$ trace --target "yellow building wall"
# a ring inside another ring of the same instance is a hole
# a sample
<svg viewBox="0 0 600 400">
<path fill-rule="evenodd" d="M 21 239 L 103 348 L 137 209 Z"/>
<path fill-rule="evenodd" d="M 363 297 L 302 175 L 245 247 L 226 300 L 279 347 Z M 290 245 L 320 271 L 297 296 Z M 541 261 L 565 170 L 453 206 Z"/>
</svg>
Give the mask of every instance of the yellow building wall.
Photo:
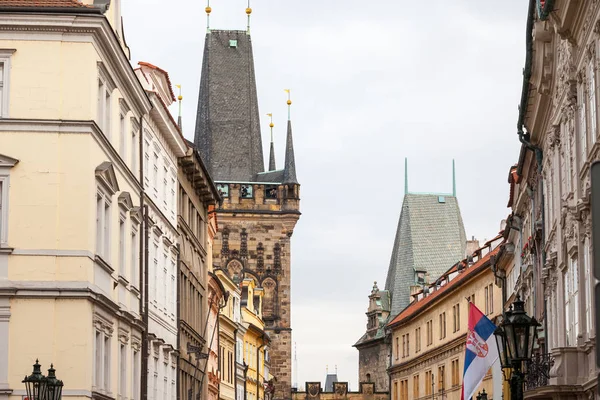
<svg viewBox="0 0 600 400">
<path fill-rule="evenodd" d="M 431 370 L 434 376 L 435 394 L 438 395 L 438 375 L 439 367 L 444 366 L 444 383 L 446 400 L 459 400 L 464 367 L 465 343 L 468 326 L 468 303 L 466 298 L 475 294 L 475 304 L 485 315 L 485 287 L 492 284 L 493 292 L 493 311 L 487 317 L 491 319 L 501 313 L 502 307 L 501 289 L 493 284 L 494 280 L 493 273 L 488 269 L 455 288 L 451 292 L 436 300 L 432 306 L 419 314 L 416 318 L 398 328 L 394 328 L 392 335 L 392 367 L 398 367 L 391 375 L 391 394 L 392 400 L 401 400 L 401 381 L 408 380 L 408 399 L 414 399 L 414 376 L 419 374 L 419 397 L 425 396 L 426 390 L 425 384 L 426 372 Z M 453 332 L 453 307 L 457 303 L 460 307 L 460 324 L 457 332 Z M 446 312 L 446 337 L 440 340 L 439 314 Z M 459 360 L 458 375 L 458 385 L 452 386 L 452 360 Z M 402 336 L 409 333 L 409 353 L 408 357 L 402 357 Z M 427 345 L 427 324 L 428 320 L 433 320 L 433 345 Z M 493 390 L 490 370 L 490 375 L 486 377 L 482 386 L 491 397 Z M 416 336 L 415 330 L 420 327 L 421 337 L 421 347 L 419 352 L 415 352 Z M 397 384 L 398 391 L 394 390 Z"/>
<path fill-rule="evenodd" d="M 63 299 L 26 299 L 12 298 L 11 303 L 11 317 L 9 327 L 9 338 L 10 342 L 9 353 L 9 382 L 11 388 L 25 388 L 21 382 L 26 374 L 31 374 L 33 364 L 38 357 L 43 368 L 42 372 L 46 375 L 51 362 L 57 370 L 57 376 L 65 381 L 65 387 L 71 390 L 89 390 L 92 384 L 92 362 L 94 341 L 93 339 L 92 304 L 86 301 Z M 117 352 L 113 354 L 117 360 Z M 112 383 L 116 380 L 115 374 Z"/>
</svg>

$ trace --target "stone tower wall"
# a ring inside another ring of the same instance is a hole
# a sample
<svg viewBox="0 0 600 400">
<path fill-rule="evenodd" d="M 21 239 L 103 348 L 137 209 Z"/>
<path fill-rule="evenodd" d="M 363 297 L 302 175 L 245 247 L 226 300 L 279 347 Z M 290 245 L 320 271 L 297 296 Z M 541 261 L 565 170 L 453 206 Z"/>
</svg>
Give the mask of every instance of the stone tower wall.
<svg viewBox="0 0 600 400">
<path fill-rule="evenodd" d="M 225 199 L 223 206 L 217 214 L 218 224 L 218 231 L 213 247 L 214 267 L 224 269 L 231 276 L 237 273 L 236 269 L 243 264 L 243 273 L 255 277 L 260 287 L 264 288 L 263 305 L 263 319 L 265 323 L 265 330 L 270 338 L 270 372 L 276 379 L 274 400 L 283 399 L 290 399 L 292 375 L 291 290 L 291 239 L 295 225 L 299 218 L 298 199 L 264 199 L 261 185 L 254 185 L 254 199 L 241 199 L 238 194 L 239 185 L 230 184 L 230 197 Z M 283 192 L 281 185 L 279 193 Z"/>
</svg>

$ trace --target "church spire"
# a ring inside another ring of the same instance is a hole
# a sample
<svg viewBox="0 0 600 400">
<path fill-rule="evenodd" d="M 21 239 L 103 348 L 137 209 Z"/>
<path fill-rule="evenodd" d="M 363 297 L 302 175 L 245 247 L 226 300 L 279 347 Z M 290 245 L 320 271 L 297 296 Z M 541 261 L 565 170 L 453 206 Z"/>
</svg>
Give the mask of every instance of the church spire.
<svg viewBox="0 0 600 400">
<path fill-rule="evenodd" d="M 284 178 L 284 184 L 298 184 L 296 173 L 295 161 L 293 143 L 291 120 L 291 106 L 292 104 L 290 91 L 291 90 L 287 89 L 285 90 L 288 95 L 287 106 L 288 104 L 288 123 L 287 127 L 286 150 L 285 157 Z"/>
<path fill-rule="evenodd" d="M 270 125 L 269 123 L 270 131 L 270 148 L 269 167 L 269 171 L 275 171 L 276 169 L 275 155 L 274 146 L 273 131 L 274 125 L 272 117 L 272 113 L 268 113 L 270 114 L 266 114 L 270 117 Z"/>
</svg>

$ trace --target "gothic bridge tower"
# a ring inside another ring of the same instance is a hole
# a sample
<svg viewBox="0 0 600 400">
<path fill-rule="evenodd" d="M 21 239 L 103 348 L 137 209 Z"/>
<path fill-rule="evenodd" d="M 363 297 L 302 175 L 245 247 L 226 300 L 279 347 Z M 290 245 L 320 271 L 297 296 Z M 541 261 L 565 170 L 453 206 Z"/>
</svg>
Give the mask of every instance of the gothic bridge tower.
<svg viewBox="0 0 600 400">
<path fill-rule="evenodd" d="M 252 276 L 264 290 L 263 303 L 263 319 L 270 337 L 271 373 L 277 379 L 274 399 L 291 399 L 292 357 L 290 285 L 291 279 L 291 240 L 294 228 L 300 216 L 299 205 L 300 187 L 296 175 L 291 120 L 288 115 L 291 101 L 288 95 L 287 135 L 284 167 L 277 170 L 272 149 L 268 168 L 265 172 L 251 38 L 249 31 L 221 30 L 208 30 L 206 35 L 194 142 L 219 190 L 224 201 L 217 211 L 218 231 L 213 248 L 213 263 L 227 272 L 234 281 L 240 282 L 246 277 Z"/>
</svg>

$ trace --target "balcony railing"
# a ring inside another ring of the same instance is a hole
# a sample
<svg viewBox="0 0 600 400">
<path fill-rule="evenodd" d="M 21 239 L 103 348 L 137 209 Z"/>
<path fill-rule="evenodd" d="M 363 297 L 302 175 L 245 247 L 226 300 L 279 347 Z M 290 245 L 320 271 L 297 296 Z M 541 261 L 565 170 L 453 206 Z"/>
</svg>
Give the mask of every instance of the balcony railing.
<svg viewBox="0 0 600 400">
<path fill-rule="evenodd" d="M 549 385 L 550 371 L 554 363 L 554 357 L 548 353 L 543 355 L 537 355 L 532 358 L 532 360 L 527 363 L 527 372 L 525 376 L 525 390 L 531 390 Z"/>
</svg>

